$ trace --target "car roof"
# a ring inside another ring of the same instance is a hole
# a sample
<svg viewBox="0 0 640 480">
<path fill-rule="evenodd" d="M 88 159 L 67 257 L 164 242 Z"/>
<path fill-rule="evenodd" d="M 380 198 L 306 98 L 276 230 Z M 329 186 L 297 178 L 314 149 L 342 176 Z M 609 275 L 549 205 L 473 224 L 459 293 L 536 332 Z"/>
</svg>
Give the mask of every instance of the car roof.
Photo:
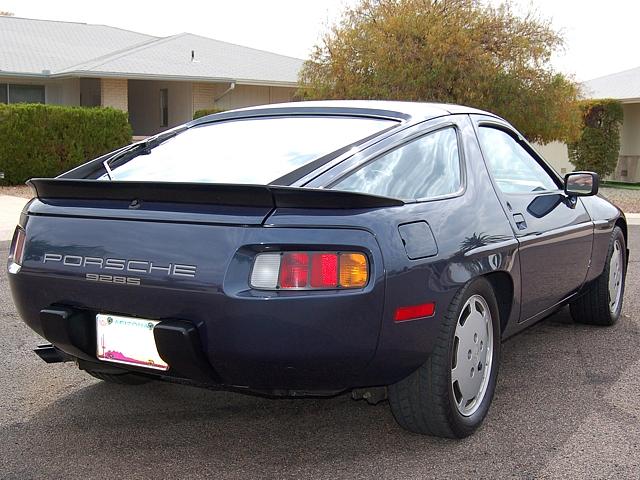
<svg viewBox="0 0 640 480">
<path fill-rule="evenodd" d="M 331 114 L 365 116 L 403 120 L 421 121 L 453 114 L 480 114 L 500 118 L 491 113 L 470 107 L 452 104 L 377 100 L 325 100 L 323 101 L 309 101 L 262 105 L 227 111 L 220 114 L 211 115 L 197 120 L 193 124 L 205 123 L 212 120 L 271 115 L 304 114 Z"/>
</svg>

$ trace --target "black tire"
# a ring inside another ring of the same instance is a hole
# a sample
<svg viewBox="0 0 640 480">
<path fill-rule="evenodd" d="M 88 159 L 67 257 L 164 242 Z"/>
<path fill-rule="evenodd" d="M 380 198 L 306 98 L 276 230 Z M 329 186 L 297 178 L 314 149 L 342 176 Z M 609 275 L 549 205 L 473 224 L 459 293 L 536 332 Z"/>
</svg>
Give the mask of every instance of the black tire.
<svg viewBox="0 0 640 480">
<path fill-rule="evenodd" d="M 119 384 L 126 385 L 139 385 L 147 383 L 151 381 L 149 378 L 139 375 L 132 373 L 113 374 L 100 372 L 98 371 L 86 370 L 87 373 L 93 377 L 109 383 Z"/>
<path fill-rule="evenodd" d="M 495 389 L 500 357 L 500 321 L 496 298 L 490 283 L 483 277 L 469 283 L 457 293 L 444 316 L 440 330 L 434 349 L 429 358 L 420 368 L 404 379 L 389 387 L 389 399 L 392 412 L 396 420 L 403 428 L 417 433 L 449 438 L 463 438 L 473 433 L 480 425 L 488 412 Z M 479 295 L 484 298 L 491 314 L 493 337 L 493 353 L 491 359 L 491 367 L 484 395 L 475 412 L 468 416 L 462 415 L 456 405 L 455 396 L 451 380 L 453 359 L 455 352 L 455 338 L 456 326 L 466 302 L 474 295 Z"/>
<path fill-rule="evenodd" d="M 626 255 L 626 243 L 622 230 L 616 226 L 612 232 L 610 240 L 604 269 L 601 275 L 585 287 L 585 291 L 576 299 L 570 303 L 570 312 L 572 317 L 575 322 L 589 325 L 610 326 L 615 324 L 618 320 L 621 314 L 624 295 L 627 262 Z M 616 242 L 619 242 L 620 248 L 622 255 L 622 273 L 620 299 L 615 310 L 611 312 L 610 303 L 609 284 L 610 264 Z"/>
</svg>

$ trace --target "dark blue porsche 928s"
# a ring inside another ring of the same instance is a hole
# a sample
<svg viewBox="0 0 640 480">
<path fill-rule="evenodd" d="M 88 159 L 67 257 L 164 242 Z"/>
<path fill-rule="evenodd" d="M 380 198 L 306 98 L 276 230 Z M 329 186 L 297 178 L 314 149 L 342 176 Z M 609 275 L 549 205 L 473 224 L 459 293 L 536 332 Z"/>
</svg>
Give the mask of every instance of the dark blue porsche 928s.
<svg viewBox="0 0 640 480">
<path fill-rule="evenodd" d="M 502 340 L 569 304 L 574 321 L 599 325 L 613 325 L 620 316 L 627 263 L 627 224 L 621 211 L 598 195 L 598 176 L 591 172 L 575 172 L 560 178 L 510 124 L 489 113 L 454 105 L 361 101 L 340 101 L 270 105 L 207 116 L 91 161 L 55 179 L 31 179 L 36 197 L 26 206 L 13 238 L 8 266 L 12 294 L 22 319 L 49 342 L 35 350 L 47 362 L 74 360 L 87 373 L 109 382 L 138 383 L 156 379 L 273 396 L 330 396 L 346 391 L 374 403 L 388 398 L 397 422 L 411 431 L 447 437 L 471 435 L 487 414 L 495 388 Z"/>
</svg>

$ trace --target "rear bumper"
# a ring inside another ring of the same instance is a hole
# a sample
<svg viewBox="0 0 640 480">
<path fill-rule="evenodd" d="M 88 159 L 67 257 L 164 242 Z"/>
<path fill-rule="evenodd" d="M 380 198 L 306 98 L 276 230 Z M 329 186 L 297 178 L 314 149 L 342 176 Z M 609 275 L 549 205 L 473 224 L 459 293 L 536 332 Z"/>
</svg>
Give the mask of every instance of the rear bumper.
<svg viewBox="0 0 640 480">
<path fill-rule="evenodd" d="M 182 320 L 164 320 L 154 327 L 154 333 L 157 349 L 161 356 L 171 367 L 170 376 L 203 384 L 219 384 L 221 380 L 207 360 L 203 351 L 200 336 L 196 327 L 190 322 Z M 95 315 L 88 311 L 62 307 L 45 309 L 40 312 L 40 320 L 44 337 L 48 340 L 58 349 L 72 357 L 89 362 L 98 362 L 96 355 L 96 340 Z M 112 364 L 113 369 L 118 367 Z M 144 368 L 139 370 L 145 372 Z"/>
</svg>

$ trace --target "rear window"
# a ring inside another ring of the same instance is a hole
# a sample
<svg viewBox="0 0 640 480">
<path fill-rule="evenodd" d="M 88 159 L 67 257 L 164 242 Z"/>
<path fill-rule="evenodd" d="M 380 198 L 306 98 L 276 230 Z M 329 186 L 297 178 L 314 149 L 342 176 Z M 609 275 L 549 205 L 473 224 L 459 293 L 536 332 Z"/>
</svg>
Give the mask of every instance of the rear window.
<svg viewBox="0 0 640 480">
<path fill-rule="evenodd" d="M 191 128 L 159 145 L 146 154 L 140 155 L 113 169 L 111 176 L 113 180 L 219 183 L 267 184 L 317 159 L 364 138 L 392 126 L 397 122 L 389 120 L 347 117 L 270 117 L 272 118 L 228 121 Z"/>
</svg>

